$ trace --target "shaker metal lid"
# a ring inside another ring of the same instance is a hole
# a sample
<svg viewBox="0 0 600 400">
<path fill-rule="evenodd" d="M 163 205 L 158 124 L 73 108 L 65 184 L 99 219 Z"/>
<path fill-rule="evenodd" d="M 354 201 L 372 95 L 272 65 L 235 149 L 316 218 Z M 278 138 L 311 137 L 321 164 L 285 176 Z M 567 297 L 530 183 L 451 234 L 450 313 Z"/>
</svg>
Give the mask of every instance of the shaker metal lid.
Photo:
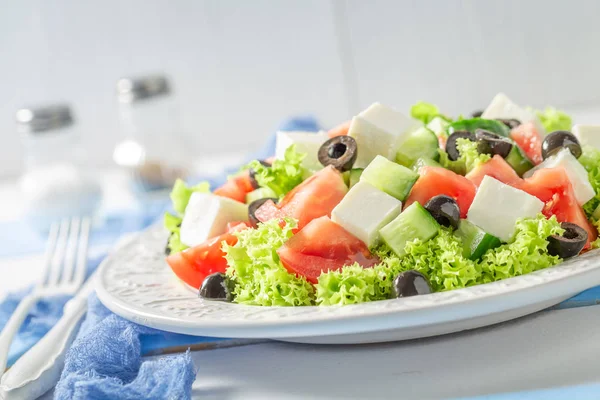
<svg viewBox="0 0 600 400">
<path fill-rule="evenodd" d="M 19 109 L 16 113 L 16 121 L 19 130 L 25 132 L 43 132 L 57 129 L 72 125 L 74 121 L 73 115 L 70 108 L 67 104 L 51 104 L 43 106 L 27 107 Z"/>
<path fill-rule="evenodd" d="M 127 103 L 133 102 L 150 98 L 169 94 L 171 90 L 167 77 L 160 75 L 152 75 L 148 76 L 122 78 L 117 81 L 117 95 L 120 102 Z"/>
</svg>

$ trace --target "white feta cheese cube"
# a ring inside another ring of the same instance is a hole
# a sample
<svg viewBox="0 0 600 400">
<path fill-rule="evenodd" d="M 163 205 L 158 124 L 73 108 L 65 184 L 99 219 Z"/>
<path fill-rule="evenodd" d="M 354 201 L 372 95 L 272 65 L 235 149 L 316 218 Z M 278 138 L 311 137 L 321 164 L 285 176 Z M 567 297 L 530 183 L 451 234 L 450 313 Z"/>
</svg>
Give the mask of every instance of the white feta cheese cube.
<svg viewBox="0 0 600 400">
<path fill-rule="evenodd" d="M 579 205 L 583 205 L 584 204 L 595 196 L 595 192 L 589 181 L 588 174 L 586 170 L 581 164 L 567 148 L 561 150 L 556 154 L 549 157 L 540 164 L 525 173 L 523 177 L 527 178 L 533 175 L 538 170 L 544 168 L 549 168 L 564 167 L 568 177 L 574 190 L 576 199 Z"/>
<path fill-rule="evenodd" d="M 247 205 L 231 199 L 209 193 L 194 192 L 192 195 L 185 211 L 184 217 L 181 224 L 180 235 L 181 242 L 190 247 L 196 246 L 211 238 L 222 234 L 226 232 L 227 224 L 231 222 L 248 221 L 248 209 Z"/>
<path fill-rule="evenodd" d="M 482 181 L 479 187 L 475 197 L 468 211 L 467 219 L 488 233 L 501 239 L 502 241 L 507 242 L 512 238 L 516 222 L 519 218 L 530 217 L 535 217 L 544 208 L 544 203 L 534 196 L 505 184 L 489 176 L 485 176 Z"/>
<path fill-rule="evenodd" d="M 402 206 L 402 202 L 384 192 L 365 182 L 360 182 L 353 186 L 343 199 L 333 210 L 331 216 L 332 220 L 340 225 L 362 241 L 369 247 L 376 245 L 379 239 L 379 230 L 400 214 Z"/>
<path fill-rule="evenodd" d="M 516 119 L 523 123 L 530 122 L 534 122 L 537 128 L 539 133 L 543 136 L 545 133 L 543 126 L 537 117 L 534 113 L 523 108 L 516 104 L 503 93 L 498 93 L 492 100 L 492 101 L 482 114 L 481 118 L 490 119 Z"/>
<path fill-rule="evenodd" d="M 323 167 L 318 160 L 318 150 L 325 141 L 329 139 L 327 133 L 323 131 L 316 133 L 312 132 L 290 131 L 280 131 L 276 133 L 276 144 L 275 155 L 277 159 L 284 159 L 286 149 L 294 144 L 297 152 L 306 153 L 306 156 L 302 163 L 304 167 L 312 171 L 320 169 Z"/>
<path fill-rule="evenodd" d="M 434 117 L 426 126 L 427 128 L 436 134 L 436 136 L 445 135 L 447 135 L 446 130 L 449 125 L 449 123 L 445 120 L 440 117 Z"/>
<path fill-rule="evenodd" d="M 357 168 L 365 168 L 377 155 L 381 155 L 389 159 L 394 160 L 398 146 L 402 143 L 408 134 L 420 126 L 419 122 L 387 106 L 378 103 L 374 103 L 360 114 L 352 119 L 348 134 L 356 140 L 358 148 L 357 159 L 354 166 Z"/>
<path fill-rule="evenodd" d="M 579 141 L 582 146 L 590 146 L 600 150 L 600 125 L 584 125 L 578 124 L 573 126 L 572 131 Z"/>
</svg>

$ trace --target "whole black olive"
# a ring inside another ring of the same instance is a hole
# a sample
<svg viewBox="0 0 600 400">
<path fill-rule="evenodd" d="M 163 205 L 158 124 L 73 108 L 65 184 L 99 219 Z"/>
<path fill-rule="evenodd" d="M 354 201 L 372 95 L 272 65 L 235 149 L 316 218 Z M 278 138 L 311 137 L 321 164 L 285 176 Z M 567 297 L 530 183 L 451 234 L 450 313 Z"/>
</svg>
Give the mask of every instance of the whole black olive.
<svg viewBox="0 0 600 400">
<path fill-rule="evenodd" d="M 546 136 L 542 144 L 542 157 L 545 159 L 565 148 L 569 149 L 575 158 L 579 158 L 583 152 L 581 146 L 575 135 L 568 131 L 554 131 Z"/>
<path fill-rule="evenodd" d="M 426 277 L 416 270 L 409 270 L 400 274 L 394 279 L 392 287 L 392 298 L 400 298 L 432 293 L 431 287 Z"/>
<path fill-rule="evenodd" d="M 278 199 L 274 198 L 263 198 L 254 201 L 248 205 L 248 215 L 249 221 L 253 227 L 256 227 L 260 221 L 257 218 L 255 214 L 256 212 L 266 201 L 271 200 L 275 203 L 277 203 Z"/>
<path fill-rule="evenodd" d="M 477 110 L 473 112 L 472 111 L 471 116 L 474 118 L 480 118 L 482 115 L 484 111 L 482 110 Z"/>
<path fill-rule="evenodd" d="M 222 301 L 230 302 L 233 298 L 231 284 L 229 279 L 224 273 L 213 273 L 205 278 L 199 290 L 199 297 L 209 300 Z"/>
<path fill-rule="evenodd" d="M 561 258 L 569 258 L 578 255 L 585 245 L 587 241 L 588 237 L 587 231 L 581 227 L 573 223 L 567 222 L 562 222 L 561 227 L 566 231 L 561 235 L 552 235 L 547 238 L 548 242 L 548 253 L 554 256 L 558 256 Z"/>
<path fill-rule="evenodd" d="M 251 184 L 254 189 L 258 189 L 260 186 L 256 179 L 256 171 L 250 167 L 249 171 L 249 175 Z M 266 167 L 272 167 L 271 163 L 268 162 L 264 160 L 259 160 L 260 164 L 261 164 Z"/>
<path fill-rule="evenodd" d="M 507 157 L 511 150 L 513 145 L 509 139 L 501 137 L 489 131 L 481 129 L 477 129 L 475 132 L 475 136 L 477 144 L 477 150 L 480 154 L 499 155 L 503 158 Z"/>
<path fill-rule="evenodd" d="M 521 121 L 520 121 L 516 119 L 496 119 L 499 121 L 505 124 L 508 128 L 513 129 L 521 125 Z"/>
<path fill-rule="evenodd" d="M 341 172 L 349 171 L 352 167 L 357 157 L 357 145 L 355 139 L 349 136 L 339 136 L 327 140 L 320 148 L 318 152 L 318 159 L 323 166 L 327 166 L 331 165 Z"/>
<path fill-rule="evenodd" d="M 444 195 L 438 195 L 430 199 L 424 206 L 438 223 L 443 226 L 451 227 L 455 229 L 458 229 L 460 222 L 460 210 L 454 198 Z"/>
<path fill-rule="evenodd" d="M 455 131 L 448 137 L 445 149 L 448 155 L 449 159 L 455 161 L 460 157 L 460 153 L 457 147 L 456 141 L 459 139 L 467 139 L 471 141 L 475 141 L 475 137 L 471 132 L 467 131 Z"/>
</svg>

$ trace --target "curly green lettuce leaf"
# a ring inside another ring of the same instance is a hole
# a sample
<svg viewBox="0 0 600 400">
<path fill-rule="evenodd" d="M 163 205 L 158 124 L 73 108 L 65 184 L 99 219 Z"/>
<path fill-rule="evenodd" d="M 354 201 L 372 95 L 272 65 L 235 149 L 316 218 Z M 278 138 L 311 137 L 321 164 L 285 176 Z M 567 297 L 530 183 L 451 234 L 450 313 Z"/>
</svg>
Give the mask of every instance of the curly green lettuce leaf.
<svg viewBox="0 0 600 400">
<path fill-rule="evenodd" d="M 439 163 L 444 167 L 453 171 L 461 175 L 465 175 L 473 169 L 489 160 L 491 157 L 487 154 L 480 154 L 477 149 L 477 143 L 464 138 L 461 138 L 456 141 L 460 157 L 456 160 L 450 160 L 447 153 L 442 150 L 439 151 L 440 155 Z"/>
<path fill-rule="evenodd" d="M 371 301 L 381 300 L 390 298 L 393 278 L 400 272 L 384 263 L 379 264 L 371 268 L 364 268 L 357 263 L 352 265 L 346 266 L 337 271 L 329 271 L 321 274 L 316 285 L 316 301 L 318 305 L 345 305 Z"/>
<path fill-rule="evenodd" d="M 182 215 L 185 213 L 185 209 L 190 199 L 191 195 L 195 192 L 206 192 L 206 193 L 210 191 L 210 186 L 208 182 L 201 182 L 194 186 L 188 186 L 182 179 L 177 179 L 170 194 L 170 198 L 172 202 L 174 210 L 180 215 Z"/>
<path fill-rule="evenodd" d="M 234 301 L 241 304 L 267 306 L 301 306 L 313 304 L 314 296 L 313 286 L 304 279 L 288 272 L 281 263 L 276 251 L 280 247 L 292 236 L 292 230 L 297 227 L 297 221 L 290 218 L 285 218 L 285 227 L 281 227 L 277 218 L 261 224 L 255 229 L 246 229 L 234 234 L 238 237 L 238 243 L 233 246 L 223 243 L 223 250 L 228 264 L 227 275 L 231 277 L 234 284 Z"/>
<path fill-rule="evenodd" d="M 521 219 L 517 221 L 513 238 L 510 242 L 485 253 L 482 258 L 480 265 L 484 275 L 483 280 L 479 283 L 485 283 L 512 277 L 522 275 L 552 266 L 561 262 L 559 257 L 550 255 L 547 250 L 547 237 L 554 234 L 560 234 L 564 232 L 555 216 L 547 220 L 541 213 L 535 218 Z"/>
<path fill-rule="evenodd" d="M 294 144 L 286 149 L 284 159 L 278 159 L 274 161 L 271 167 L 264 166 L 257 159 L 251 162 L 243 169 L 252 168 L 255 172 L 255 178 L 261 187 L 265 187 L 269 188 L 275 192 L 277 196 L 282 197 L 302 182 L 307 173 L 306 169 L 301 165 L 303 160 L 307 154 L 296 152 Z"/>
<path fill-rule="evenodd" d="M 434 291 L 447 291 L 508 278 L 524 274 L 552 266 L 560 262 L 559 258 L 548 254 L 546 238 L 553 234 L 562 234 L 563 230 L 554 216 L 548 220 L 540 213 L 536 218 L 522 219 L 517 222 L 514 236 L 511 242 L 487 251 L 479 262 L 469 260 L 463 256 L 463 248 L 461 240 L 448 229 L 442 227 L 433 239 L 426 241 L 416 239 L 406 244 L 406 255 L 398 258 L 385 244 L 372 251 L 381 258 L 381 263 L 372 268 L 363 268 L 357 264 L 346 266 L 339 270 L 321 274 L 316 285 L 316 302 L 320 305 L 342 305 L 381 300 L 390 298 L 393 280 L 399 273 L 409 270 L 417 270 L 428 278 Z"/>
<path fill-rule="evenodd" d="M 451 119 L 445 115 L 441 114 L 439 108 L 434 104 L 421 101 L 411 106 L 410 113 L 411 117 L 421 121 L 425 124 L 427 124 L 432 121 L 435 117 L 439 117 L 446 121 L 451 121 Z"/>
<path fill-rule="evenodd" d="M 552 107 L 547 107 L 543 110 L 533 110 L 537 116 L 544 127 L 545 131 L 548 133 L 558 130 L 570 130 L 572 126 L 572 118 L 564 112 L 559 110 Z"/>
<path fill-rule="evenodd" d="M 592 249 L 595 249 L 600 248 L 600 235 L 596 240 L 592 241 L 591 244 Z M 593 224 L 600 233 L 600 219 L 593 221 Z"/>
<path fill-rule="evenodd" d="M 171 214 L 167 212 L 164 217 L 164 225 L 166 229 L 171 233 L 168 240 L 167 247 L 169 254 L 177 253 L 189 248 L 181 242 L 180 237 L 180 229 L 182 218 L 178 216 Z"/>
<path fill-rule="evenodd" d="M 584 204 L 583 208 L 588 218 L 593 217 L 594 212 L 600 205 L 600 151 L 590 146 L 584 146 L 582 154 L 579 158 L 579 161 L 584 167 L 588 173 L 588 179 L 596 194 L 595 197 Z"/>
</svg>

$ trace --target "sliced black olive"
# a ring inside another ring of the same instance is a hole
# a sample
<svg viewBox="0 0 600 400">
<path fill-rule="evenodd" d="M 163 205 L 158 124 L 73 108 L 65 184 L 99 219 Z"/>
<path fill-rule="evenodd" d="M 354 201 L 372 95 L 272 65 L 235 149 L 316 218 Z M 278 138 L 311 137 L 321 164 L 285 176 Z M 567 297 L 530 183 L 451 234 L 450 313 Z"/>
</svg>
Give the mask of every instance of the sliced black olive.
<svg viewBox="0 0 600 400">
<path fill-rule="evenodd" d="M 445 149 L 447 153 L 449 158 L 454 161 L 460 157 L 460 153 L 457 147 L 456 141 L 459 139 L 467 139 L 471 141 L 475 140 L 474 136 L 471 132 L 467 131 L 455 131 L 448 137 Z"/>
<path fill-rule="evenodd" d="M 542 144 L 542 157 L 545 159 L 565 148 L 569 149 L 575 158 L 579 158 L 583 152 L 581 146 L 575 135 L 568 131 L 554 131 L 546 136 Z"/>
<path fill-rule="evenodd" d="M 521 121 L 520 121 L 516 119 L 496 119 L 499 121 L 505 124 L 508 128 L 513 129 L 521 125 Z"/>
<path fill-rule="evenodd" d="M 222 301 L 230 302 L 233 298 L 231 284 L 229 279 L 224 273 L 214 273 L 205 278 L 199 290 L 199 297 L 209 300 Z"/>
<path fill-rule="evenodd" d="M 250 167 L 249 171 L 249 175 L 251 184 L 254 189 L 258 189 L 260 186 L 256 179 L 256 171 Z M 270 167 L 273 165 L 272 164 L 264 160 L 259 160 L 260 164 L 261 164 L 266 167 Z"/>
<path fill-rule="evenodd" d="M 512 149 L 512 144 L 510 140 L 506 138 L 504 138 L 489 131 L 481 129 L 477 129 L 475 132 L 475 136 L 477 144 L 477 151 L 481 154 L 488 154 L 493 156 L 497 154 L 504 158 L 509 154 Z"/>
<path fill-rule="evenodd" d="M 425 276 L 416 270 L 409 270 L 400 274 L 394 279 L 392 287 L 392 294 L 393 298 L 400 298 L 413 296 L 417 295 L 428 294 L 432 292 L 429 282 Z"/>
<path fill-rule="evenodd" d="M 427 209 L 432 216 L 440 225 L 453 228 L 458 229 L 460 222 L 460 211 L 456 201 L 451 197 L 444 195 L 439 195 L 430 199 L 425 205 L 425 209 Z"/>
<path fill-rule="evenodd" d="M 586 244 L 588 237 L 587 231 L 581 227 L 573 223 L 568 222 L 563 222 L 560 226 L 566 231 L 561 235 L 552 235 L 547 238 L 548 242 L 548 253 L 554 256 L 558 256 L 561 258 L 569 258 L 578 255 Z"/>
<path fill-rule="evenodd" d="M 248 213 L 249 221 L 253 227 L 256 227 L 260 221 L 256 217 L 255 213 L 266 201 L 271 200 L 275 203 L 277 203 L 278 199 L 274 198 L 264 198 L 256 200 L 249 204 L 248 209 Z"/>
<path fill-rule="evenodd" d="M 327 140 L 320 148 L 318 152 L 318 159 L 323 166 L 327 166 L 331 165 L 341 172 L 349 171 L 352 167 L 357 157 L 357 145 L 355 139 L 349 136 L 339 136 Z"/>
<path fill-rule="evenodd" d="M 480 118 L 482 115 L 484 111 L 482 110 L 477 110 L 473 112 L 472 111 L 471 116 L 474 118 Z"/>
</svg>

